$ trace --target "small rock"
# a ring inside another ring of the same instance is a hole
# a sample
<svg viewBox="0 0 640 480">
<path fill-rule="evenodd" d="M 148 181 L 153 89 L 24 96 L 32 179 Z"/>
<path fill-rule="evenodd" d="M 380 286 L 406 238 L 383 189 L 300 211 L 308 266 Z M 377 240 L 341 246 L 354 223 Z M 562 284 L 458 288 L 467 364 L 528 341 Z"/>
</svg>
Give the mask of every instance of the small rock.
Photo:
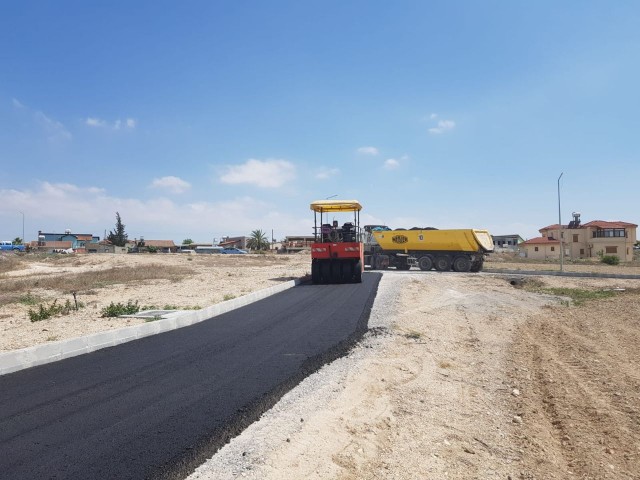
<svg viewBox="0 0 640 480">
<path fill-rule="evenodd" d="M 516 388 L 514 388 L 511 393 L 512 393 L 513 396 L 516 397 L 520 396 L 520 391 Z"/>
<path fill-rule="evenodd" d="M 447 440 L 445 438 L 444 443 L 445 445 L 449 446 L 452 444 Z"/>
<path fill-rule="evenodd" d="M 608 454 L 613 454 L 614 452 L 614 450 L 610 448 L 606 448 L 605 451 Z"/>
<path fill-rule="evenodd" d="M 290 439 L 288 438 L 287 437 L 286 442 L 290 443 Z"/>
<path fill-rule="evenodd" d="M 521 424 L 522 422 L 522 417 L 518 415 L 516 415 L 512 418 L 512 422 L 517 424 Z"/>
<path fill-rule="evenodd" d="M 465 448 L 464 446 L 463 451 L 469 454 L 475 454 L 475 451 L 473 449 L 466 447 Z"/>
</svg>

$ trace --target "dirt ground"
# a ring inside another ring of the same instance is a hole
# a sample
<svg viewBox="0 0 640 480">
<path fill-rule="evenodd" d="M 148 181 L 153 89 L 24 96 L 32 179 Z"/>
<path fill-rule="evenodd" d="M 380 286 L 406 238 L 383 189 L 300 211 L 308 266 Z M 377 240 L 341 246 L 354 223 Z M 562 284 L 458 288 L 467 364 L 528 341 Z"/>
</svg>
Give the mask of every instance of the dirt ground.
<svg viewBox="0 0 640 480">
<path fill-rule="evenodd" d="M 563 287 L 594 291 L 616 289 L 614 297 L 574 305 L 568 298 L 533 292 L 512 283 L 513 275 L 412 272 L 386 272 L 380 284 L 396 301 L 388 313 L 388 327 L 372 332 L 380 341 L 329 386 L 330 394 L 310 411 L 287 427 L 287 435 L 269 434 L 272 447 L 257 454 L 250 468 L 228 478 L 285 479 L 313 478 L 322 479 L 491 479 L 640 479 L 640 280 L 597 279 L 533 276 L 544 287 Z M 208 306 L 231 294 L 238 295 L 308 273 L 309 258 L 305 255 L 196 258 L 190 260 L 180 255 L 130 255 L 126 256 L 90 256 L 62 261 L 29 262 L 0 274 L 2 281 L 26 275 L 35 280 L 38 275 L 72 275 L 82 269 L 100 269 L 111 263 L 133 262 L 139 269 L 159 261 L 188 265 L 194 272 L 179 281 L 149 281 L 142 285 L 114 285 L 94 290 L 84 311 L 36 323 L 28 321 L 25 305 L 11 304 L 0 307 L 1 349 L 8 350 L 130 324 L 131 320 L 100 319 L 98 311 L 111 301 L 139 300 L 144 303 Z M 193 478 L 223 478 L 202 469 Z M 621 273 L 636 273 L 632 267 L 605 267 Z M 54 299 L 60 292 L 33 292 Z M 521 270 L 531 270 L 531 265 L 518 265 Z"/>
</svg>

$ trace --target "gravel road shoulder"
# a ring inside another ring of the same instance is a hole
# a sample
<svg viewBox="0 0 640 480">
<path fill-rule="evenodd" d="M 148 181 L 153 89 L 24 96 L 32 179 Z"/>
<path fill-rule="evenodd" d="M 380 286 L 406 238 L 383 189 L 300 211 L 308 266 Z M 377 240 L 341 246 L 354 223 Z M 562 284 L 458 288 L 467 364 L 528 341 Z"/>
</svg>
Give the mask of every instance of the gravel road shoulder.
<svg viewBox="0 0 640 480">
<path fill-rule="evenodd" d="M 522 403 L 538 387 L 530 380 L 545 367 L 538 366 L 522 378 L 520 362 L 528 362 L 530 348 L 524 334 L 541 329 L 545 319 L 556 319 L 556 312 L 567 312 L 566 299 L 534 293 L 512 287 L 507 279 L 501 276 L 453 274 L 399 274 L 387 272 L 382 279 L 371 319 L 372 331 L 351 355 L 321 369 L 282 399 L 280 403 L 193 474 L 191 480 L 244 478 L 267 479 L 321 478 L 352 479 L 397 478 L 550 478 L 539 464 L 546 440 L 536 429 L 535 416 Z M 550 282 L 584 288 L 601 288 L 612 281 L 583 279 L 554 279 Z M 634 389 L 631 369 L 620 382 Z M 636 430 L 625 438 L 631 443 L 639 441 Z M 595 470 L 586 470 L 587 478 L 601 478 Z M 591 443 L 586 431 L 580 442 Z M 633 412 L 626 414 L 626 421 L 634 421 Z M 532 443 L 540 447 L 536 452 L 529 448 Z M 631 447 L 626 449 L 626 456 L 633 455 Z M 543 335 L 538 341 L 543 343 L 549 340 Z M 622 281 L 637 286 L 638 281 Z"/>
</svg>

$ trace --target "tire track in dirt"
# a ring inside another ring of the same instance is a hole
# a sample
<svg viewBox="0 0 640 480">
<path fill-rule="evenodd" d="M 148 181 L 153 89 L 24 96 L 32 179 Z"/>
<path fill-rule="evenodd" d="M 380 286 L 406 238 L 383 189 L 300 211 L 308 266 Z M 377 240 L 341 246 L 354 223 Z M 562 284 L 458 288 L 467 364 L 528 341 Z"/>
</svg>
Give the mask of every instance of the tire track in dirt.
<svg viewBox="0 0 640 480">
<path fill-rule="evenodd" d="M 533 318 L 520 329 L 517 341 L 512 350 L 513 365 L 512 375 L 523 387 L 523 393 L 515 402 L 516 410 L 521 413 L 523 420 L 522 434 L 516 437 L 524 451 L 522 478 L 566 478 L 571 475 L 577 478 L 602 479 L 639 479 L 640 473 L 640 357 L 637 347 L 639 322 L 637 318 L 638 292 L 630 292 L 612 299 L 590 302 L 580 307 L 553 307 L 547 314 Z"/>
</svg>

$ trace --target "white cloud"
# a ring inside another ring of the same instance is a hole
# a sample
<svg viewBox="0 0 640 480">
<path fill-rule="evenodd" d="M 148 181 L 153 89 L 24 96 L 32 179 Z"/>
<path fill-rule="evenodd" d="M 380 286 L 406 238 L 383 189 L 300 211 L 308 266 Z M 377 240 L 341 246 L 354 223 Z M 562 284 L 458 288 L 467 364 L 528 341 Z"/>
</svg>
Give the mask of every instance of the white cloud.
<svg viewBox="0 0 640 480">
<path fill-rule="evenodd" d="M 137 125 L 137 121 L 132 118 L 126 118 L 124 121 L 120 119 L 115 120 L 112 124 L 106 120 L 96 117 L 89 117 L 84 121 L 87 126 L 99 128 L 107 128 L 115 130 L 120 130 L 123 126 L 129 129 L 134 129 Z"/>
<path fill-rule="evenodd" d="M 45 133 L 49 141 L 67 141 L 72 139 L 72 135 L 61 122 L 55 120 L 50 118 L 40 111 L 36 111 L 34 114 L 35 121 L 41 126 Z"/>
<path fill-rule="evenodd" d="M 428 117 L 432 120 L 436 119 L 439 116 L 435 113 L 431 113 L 430 117 Z"/>
<path fill-rule="evenodd" d="M 48 116 L 41 111 L 35 110 L 22 103 L 15 98 L 12 98 L 12 104 L 14 108 L 22 111 L 21 115 L 26 115 L 30 116 L 34 124 L 43 132 L 49 142 L 64 142 L 72 140 L 72 135 L 62 123 Z"/>
<path fill-rule="evenodd" d="M 36 240 L 38 230 L 60 232 L 67 228 L 76 233 L 94 234 L 102 237 L 115 227 L 115 212 L 119 212 L 125 225 L 125 230 L 130 238 L 169 239 L 179 242 L 186 237 L 198 242 L 211 242 L 214 237 L 246 235 L 257 228 L 270 232 L 274 229 L 274 236 L 280 240 L 286 235 L 308 234 L 314 221 L 303 208 L 300 215 L 293 213 L 290 204 L 280 209 L 276 205 L 248 196 L 190 203 L 181 203 L 165 197 L 146 199 L 115 197 L 100 187 L 42 182 L 31 190 L 0 189 L 0 196 L 4 199 L 0 208 L 0 238 L 13 238 L 20 234 L 21 218 L 17 211 L 25 212 L 27 229 L 24 236 L 27 241 Z"/>
<path fill-rule="evenodd" d="M 322 169 L 316 173 L 315 178 L 321 180 L 326 180 L 339 174 L 340 170 L 337 168 L 324 168 Z"/>
<path fill-rule="evenodd" d="M 391 158 L 384 161 L 384 168 L 388 170 L 393 170 L 399 168 L 400 164 L 398 160 Z"/>
<path fill-rule="evenodd" d="M 86 125 L 92 127 L 105 127 L 107 122 L 103 120 L 98 118 L 92 117 L 88 117 L 85 122 Z"/>
<path fill-rule="evenodd" d="M 370 155 L 374 156 L 379 154 L 379 150 L 375 147 L 371 146 L 363 146 L 365 147 L 360 147 L 356 150 L 358 154 L 366 155 Z"/>
<path fill-rule="evenodd" d="M 187 182 L 177 177 L 173 176 L 167 176 L 160 178 L 155 178 L 152 182 L 150 187 L 155 188 L 165 189 L 172 193 L 180 194 L 191 188 L 191 185 Z"/>
<path fill-rule="evenodd" d="M 242 165 L 227 166 L 227 172 L 220 177 L 220 181 L 227 184 L 247 184 L 254 185 L 265 188 L 277 188 L 294 179 L 295 177 L 295 167 L 291 162 L 280 159 L 268 159 L 264 160 L 250 159 Z"/>
<path fill-rule="evenodd" d="M 455 126 L 455 122 L 451 120 L 442 120 L 438 121 L 437 127 L 429 128 L 429 130 L 428 130 L 430 134 L 441 134 L 453 129 Z"/>
</svg>

